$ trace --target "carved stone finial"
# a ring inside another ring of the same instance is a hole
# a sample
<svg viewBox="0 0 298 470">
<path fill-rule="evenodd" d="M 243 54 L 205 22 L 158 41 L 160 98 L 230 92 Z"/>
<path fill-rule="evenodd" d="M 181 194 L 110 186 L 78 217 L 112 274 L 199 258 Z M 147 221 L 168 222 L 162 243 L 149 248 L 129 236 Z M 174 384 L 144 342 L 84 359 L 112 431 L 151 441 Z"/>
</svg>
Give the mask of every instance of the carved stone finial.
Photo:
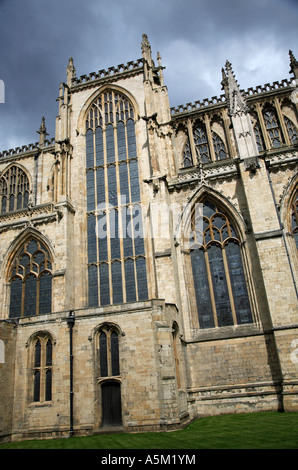
<svg viewBox="0 0 298 470">
<path fill-rule="evenodd" d="M 66 69 L 67 80 L 67 84 L 70 88 L 72 84 L 72 80 L 75 78 L 76 74 L 76 70 L 73 63 L 73 59 L 71 56 L 69 59 L 68 65 Z"/>
<path fill-rule="evenodd" d="M 289 51 L 290 61 L 290 73 L 293 73 L 296 79 L 298 79 L 298 62 L 293 53 L 290 49 Z"/>
<path fill-rule="evenodd" d="M 149 42 L 147 34 L 143 34 L 142 37 L 141 49 L 142 49 L 143 56 L 149 52 L 151 56 L 151 46 Z"/>
<path fill-rule="evenodd" d="M 45 121 L 45 117 L 43 115 L 41 122 L 40 128 L 37 132 L 39 135 L 39 147 L 44 147 L 45 145 L 46 136 L 49 135 L 46 131 Z"/>
<path fill-rule="evenodd" d="M 222 69 L 222 85 L 225 92 L 230 116 L 233 116 L 237 114 L 242 114 L 242 113 L 246 114 L 248 112 L 248 108 L 245 97 L 243 96 L 241 92 L 234 73 L 232 68 L 232 64 L 227 60 L 225 66 L 226 70 Z"/>
</svg>

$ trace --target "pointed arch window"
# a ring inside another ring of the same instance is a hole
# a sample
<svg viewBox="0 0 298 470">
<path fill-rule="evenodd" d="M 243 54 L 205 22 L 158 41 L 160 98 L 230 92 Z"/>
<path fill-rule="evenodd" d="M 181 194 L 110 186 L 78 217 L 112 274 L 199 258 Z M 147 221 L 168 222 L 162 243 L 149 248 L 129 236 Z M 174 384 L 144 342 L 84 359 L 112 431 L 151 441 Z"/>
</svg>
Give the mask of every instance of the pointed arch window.
<svg viewBox="0 0 298 470">
<path fill-rule="evenodd" d="M 98 374 L 100 378 L 120 376 L 119 355 L 119 336 L 118 332 L 115 327 L 109 325 L 105 325 L 99 330 L 98 339 L 98 366 L 99 372 Z"/>
<path fill-rule="evenodd" d="M 282 146 L 283 142 L 282 134 L 279 121 L 277 115 L 276 110 L 273 108 L 267 108 L 263 111 L 263 115 L 266 131 L 267 129 L 267 134 L 269 138 L 270 144 L 272 148 L 278 148 Z"/>
<path fill-rule="evenodd" d="M 284 116 L 284 120 L 285 124 L 288 134 L 291 144 L 296 144 L 298 141 L 298 134 L 296 126 L 294 124 L 288 117 Z"/>
<path fill-rule="evenodd" d="M 16 165 L 12 165 L 4 173 L 0 179 L 0 214 L 4 214 L 8 212 L 14 211 L 19 209 L 23 209 L 27 208 L 29 199 L 29 193 L 30 189 L 29 184 L 29 180 L 27 176 L 23 170 Z"/>
<path fill-rule="evenodd" d="M 86 123 L 86 167 L 87 213 L 88 263 L 89 295 L 89 306 L 105 305 L 148 299 L 145 250 L 142 227 L 142 213 L 140 203 L 140 196 L 139 175 L 136 142 L 134 109 L 128 98 L 113 90 L 102 92 L 91 106 L 87 114 Z"/>
<path fill-rule="evenodd" d="M 214 131 L 210 131 L 209 135 L 212 137 L 208 138 L 207 129 L 203 123 L 198 123 L 192 131 L 192 134 L 186 143 L 183 150 L 183 156 L 182 163 L 184 168 L 186 168 L 194 165 L 197 160 L 203 163 L 208 163 L 214 161 L 222 160 L 228 158 L 228 153 L 225 144 L 219 135 Z M 196 156 L 192 155 L 191 148 L 190 139 L 194 139 L 193 140 Z"/>
<path fill-rule="evenodd" d="M 52 263 L 49 251 L 42 242 L 34 238 L 29 238 L 21 247 L 17 252 L 11 266 L 9 279 L 10 287 L 10 309 L 9 316 L 12 318 L 50 313 L 52 304 Z"/>
<path fill-rule="evenodd" d="M 228 216 L 214 203 L 208 200 L 203 203 L 203 215 L 196 220 L 192 220 L 193 246 L 190 253 L 199 322 L 201 328 L 209 328 L 251 323 L 252 317 L 241 252 L 240 241 Z"/>
<path fill-rule="evenodd" d="M 52 400 L 52 368 L 53 342 L 51 337 L 45 333 L 41 333 L 36 336 L 33 342 L 33 356 L 32 363 L 33 361 L 32 374 L 33 402 L 47 402 Z"/>
</svg>

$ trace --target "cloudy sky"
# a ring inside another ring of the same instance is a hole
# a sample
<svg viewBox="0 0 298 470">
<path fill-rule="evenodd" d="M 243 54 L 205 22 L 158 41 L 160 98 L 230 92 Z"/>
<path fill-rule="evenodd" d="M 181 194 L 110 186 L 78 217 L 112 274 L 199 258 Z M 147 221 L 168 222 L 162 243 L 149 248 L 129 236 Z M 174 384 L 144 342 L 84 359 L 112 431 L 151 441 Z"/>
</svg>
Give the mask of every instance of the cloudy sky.
<svg viewBox="0 0 298 470">
<path fill-rule="evenodd" d="M 227 59 L 231 62 L 241 89 L 291 77 L 289 73 L 289 48 L 298 59 L 298 0 L 87 0 L 0 0 L 0 78 L 5 83 L 5 103 L 0 103 L 0 151 L 37 141 L 41 117 L 45 116 L 47 129 L 50 137 L 54 137 L 55 118 L 58 110 L 57 96 L 60 82 L 66 80 L 65 71 L 69 57 L 73 57 L 78 76 L 140 58 L 142 54 L 140 45 L 143 33 L 147 34 L 152 47 L 153 57 L 160 51 L 165 68 L 164 77 L 169 91 L 170 105 L 174 106 L 221 94 L 221 70 Z"/>
</svg>

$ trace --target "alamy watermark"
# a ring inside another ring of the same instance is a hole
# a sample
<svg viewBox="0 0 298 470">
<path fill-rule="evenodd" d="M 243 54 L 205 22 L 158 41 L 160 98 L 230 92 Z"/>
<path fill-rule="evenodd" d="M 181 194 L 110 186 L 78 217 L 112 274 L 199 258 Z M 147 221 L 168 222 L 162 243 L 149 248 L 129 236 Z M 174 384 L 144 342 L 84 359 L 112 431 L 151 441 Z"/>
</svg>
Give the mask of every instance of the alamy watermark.
<svg viewBox="0 0 298 470">
<path fill-rule="evenodd" d="M 165 239 L 170 240 L 173 232 L 175 241 L 181 244 L 187 249 L 193 249 L 202 246 L 203 242 L 203 204 L 201 203 L 182 205 L 178 203 L 173 203 L 169 205 L 165 202 L 161 203 L 150 203 L 149 209 L 144 207 L 141 203 L 126 204 L 126 197 L 122 195 L 120 200 L 121 204 L 117 207 L 104 203 L 98 205 L 94 214 L 97 218 L 97 222 L 95 228 L 96 237 L 100 239 L 111 238 L 127 238 L 138 239 L 136 238 Z M 149 217 L 144 216 L 148 213 Z"/>
</svg>

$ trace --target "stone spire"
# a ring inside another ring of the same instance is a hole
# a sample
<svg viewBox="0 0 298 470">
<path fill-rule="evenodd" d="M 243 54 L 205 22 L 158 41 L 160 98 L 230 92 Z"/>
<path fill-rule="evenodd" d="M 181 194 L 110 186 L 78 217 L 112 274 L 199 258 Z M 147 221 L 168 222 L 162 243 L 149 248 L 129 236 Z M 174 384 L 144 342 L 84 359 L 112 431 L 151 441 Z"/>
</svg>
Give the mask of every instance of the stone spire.
<svg viewBox="0 0 298 470">
<path fill-rule="evenodd" d="M 232 64 L 227 60 L 225 65 L 225 69 L 226 70 L 222 69 L 222 88 L 225 92 L 228 106 L 229 114 L 231 116 L 244 113 L 245 115 L 248 111 L 248 108 L 245 97 L 243 96 L 241 92 L 234 73 L 232 69 Z"/>
<path fill-rule="evenodd" d="M 290 49 L 289 51 L 290 59 L 290 73 L 293 73 L 294 77 L 298 80 L 298 62 L 293 53 Z"/>
<path fill-rule="evenodd" d="M 43 147 L 45 146 L 46 136 L 49 135 L 46 131 L 45 121 L 45 117 L 43 115 L 41 122 L 40 128 L 37 132 L 39 135 L 39 147 Z"/>
<path fill-rule="evenodd" d="M 67 83 L 68 87 L 71 87 L 73 78 L 75 78 L 76 74 L 76 70 L 73 63 L 73 58 L 71 57 L 70 56 L 69 60 L 67 68 L 66 67 Z"/>
</svg>

